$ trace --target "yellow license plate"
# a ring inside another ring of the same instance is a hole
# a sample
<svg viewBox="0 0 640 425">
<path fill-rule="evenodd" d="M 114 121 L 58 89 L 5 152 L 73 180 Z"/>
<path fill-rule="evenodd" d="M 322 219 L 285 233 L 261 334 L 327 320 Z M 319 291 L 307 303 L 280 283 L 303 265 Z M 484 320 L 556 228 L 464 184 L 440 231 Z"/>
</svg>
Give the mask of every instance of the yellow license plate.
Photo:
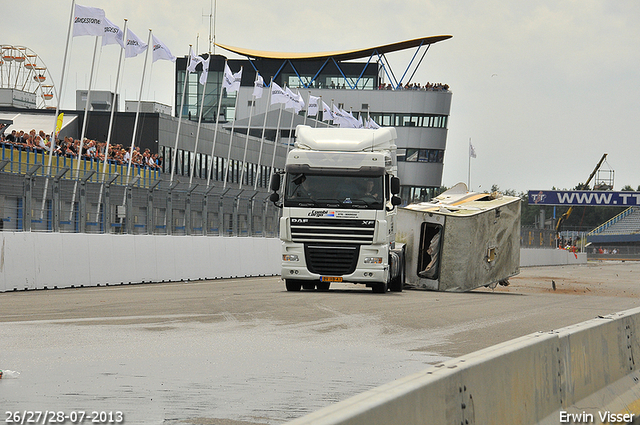
<svg viewBox="0 0 640 425">
<path fill-rule="evenodd" d="M 322 282 L 341 282 L 343 281 L 342 277 L 324 276 L 322 276 L 321 279 Z"/>
</svg>

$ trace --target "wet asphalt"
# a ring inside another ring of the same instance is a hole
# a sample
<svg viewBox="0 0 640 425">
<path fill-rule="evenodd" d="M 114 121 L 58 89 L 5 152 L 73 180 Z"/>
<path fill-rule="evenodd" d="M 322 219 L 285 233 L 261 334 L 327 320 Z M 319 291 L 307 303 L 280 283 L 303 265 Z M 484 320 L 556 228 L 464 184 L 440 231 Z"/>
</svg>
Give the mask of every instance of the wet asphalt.
<svg viewBox="0 0 640 425">
<path fill-rule="evenodd" d="M 6 424 L 11 412 L 55 412 L 85 414 L 87 424 L 95 414 L 104 418 L 123 418 L 125 424 L 280 424 L 369 389 L 426 368 L 439 362 L 534 332 L 556 329 L 603 315 L 640 306 L 640 262 L 600 262 L 587 265 L 525 268 L 506 288 L 484 289 L 462 294 L 418 291 L 378 294 L 360 285 L 334 284 L 329 292 L 287 292 L 281 279 L 272 277 L 0 293 L 0 368 L 20 371 L 18 379 L 0 379 L 0 407 Z"/>
</svg>

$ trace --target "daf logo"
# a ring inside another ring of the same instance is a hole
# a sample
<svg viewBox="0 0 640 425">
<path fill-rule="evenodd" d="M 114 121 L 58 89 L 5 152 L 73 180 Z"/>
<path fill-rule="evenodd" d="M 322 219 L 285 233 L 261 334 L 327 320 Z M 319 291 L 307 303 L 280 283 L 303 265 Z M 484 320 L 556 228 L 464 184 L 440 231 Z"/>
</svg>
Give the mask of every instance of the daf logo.
<svg viewBox="0 0 640 425">
<path fill-rule="evenodd" d="M 308 219 L 304 218 L 292 218 L 291 221 L 294 224 L 308 223 Z"/>
<path fill-rule="evenodd" d="M 372 220 L 363 220 L 362 223 L 362 225 L 366 226 L 371 225 L 375 222 Z"/>
</svg>

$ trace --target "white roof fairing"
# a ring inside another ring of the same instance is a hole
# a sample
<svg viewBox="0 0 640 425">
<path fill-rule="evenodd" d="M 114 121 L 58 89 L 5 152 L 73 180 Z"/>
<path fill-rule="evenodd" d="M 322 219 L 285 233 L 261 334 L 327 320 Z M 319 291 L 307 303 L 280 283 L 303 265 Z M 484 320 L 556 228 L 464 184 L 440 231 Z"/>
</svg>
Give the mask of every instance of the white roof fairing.
<svg viewBox="0 0 640 425">
<path fill-rule="evenodd" d="M 396 149 L 395 140 L 397 138 L 396 129 L 392 127 L 385 127 L 377 129 L 359 129 L 337 128 L 315 128 L 299 125 L 296 129 L 296 141 L 295 146 L 300 149 L 323 151 L 340 151 L 351 152 L 374 151 L 390 151 Z"/>
</svg>

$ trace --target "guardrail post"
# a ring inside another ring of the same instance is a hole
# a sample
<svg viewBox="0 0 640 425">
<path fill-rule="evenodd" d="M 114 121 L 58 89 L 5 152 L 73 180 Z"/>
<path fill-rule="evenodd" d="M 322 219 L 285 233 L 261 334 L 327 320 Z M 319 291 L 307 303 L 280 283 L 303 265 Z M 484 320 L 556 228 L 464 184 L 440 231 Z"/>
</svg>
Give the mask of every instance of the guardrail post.
<svg viewBox="0 0 640 425">
<path fill-rule="evenodd" d="M 119 173 L 115 173 L 109 180 L 105 182 L 105 193 L 104 200 L 102 208 L 103 210 L 105 233 L 111 233 L 111 214 L 110 205 L 111 207 L 110 198 L 110 187 L 113 182 L 119 177 Z"/>
<path fill-rule="evenodd" d="M 241 193 L 245 190 L 240 190 L 240 191 L 234 198 L 232 216 L 232 235 L 235 234 L 235 236 L 240 236 L 240 230 L 238 213 L 239 207 L 240 197 Z"/>
<path fill-rule="evenodd" d="M 192 233 L 191 207 L 191 194 L 199 184 L 195 184 L 193 187 L 187 190 L 185 204 L 185 231 L 186 235 L 191 235 Z"/>
<path fill-rule="evenodd" d="M 206 190 L 203 197 L 202 211 L 203 221 L 203 235 L 206 236 L 208 235 L 208 225 L 208 196 L 210 192 L 214 189 L 214 185 L 212 187 Z"/>
<path fill-rule="evenodd" d="M 79 204 L 79 233 L 86 233 L 87 212 L 86 201 L 86 184 L 89 179 L 96 173 L 95 170 L 91 170 L 86 173 L 80 181 Z"/>
<path fill-rule="evenodd" d="M 174 183 L 169 185 L 167 196 L 166 219 L 166 235 L 172 235 L 173 231 L 173 209 L 172 211 L 173 206 L 172 193 L 173 189 L 181 182 L 176 179 Z"/>
<path fill-rule="evenodd" d="M 32 194 L 32 190 L 34 182 L 34 175 L 41 165 L 35 165 L 27 171 L 25 176 L 24 189 L 24 195 L 23 218 L 23 231 L 31 231 L 31 212 Z"/>
<path fill-rule="evenodd" d="M 264 198 L 263 201 L 264 207 L 263 205 L 262 224 L 262 236 L 266 238 L 266 227 L 267 219 L 268 203 L 268 198 Z"/>
<path fill-rule="evenodd" d="M 132 191 L 133 187 L 138 183 L 140 179 L 140 175 L 136 175 L 132 181 L 125 187 L 126 194 L 125 211 L 125 234 L 133 234 L 133 214 L 132 195 Z"/>
<path fill-rule="evenodd" d="M 162 180 L 158 178 L 154 184 L 149 187 L 147 197 L 147 218 L 146 222 L 147 232 L 150 235 L 154 233 L 155 227 L 155 223 L 153 217 L 153 191 L 155 190 Z"/>
<path fill-rule="evenodd" d="M 231 188 L 227 188 L 220 194 L 219 201 L 219 235 L 222 236 L 226 231 L 224 221 L 224 197 L 226 194 L 230 189 Z"/>
<path fill-rule="evenodd" d="M 254 220 L 253 216 L 254 206 L 255 197 L 257 196 L 259 192 L 256 192 L 250 197 L 247 208 L 247 218 L 248 236 L 254 236 L 255 233 L 254 228 Z"/>
</svg>

